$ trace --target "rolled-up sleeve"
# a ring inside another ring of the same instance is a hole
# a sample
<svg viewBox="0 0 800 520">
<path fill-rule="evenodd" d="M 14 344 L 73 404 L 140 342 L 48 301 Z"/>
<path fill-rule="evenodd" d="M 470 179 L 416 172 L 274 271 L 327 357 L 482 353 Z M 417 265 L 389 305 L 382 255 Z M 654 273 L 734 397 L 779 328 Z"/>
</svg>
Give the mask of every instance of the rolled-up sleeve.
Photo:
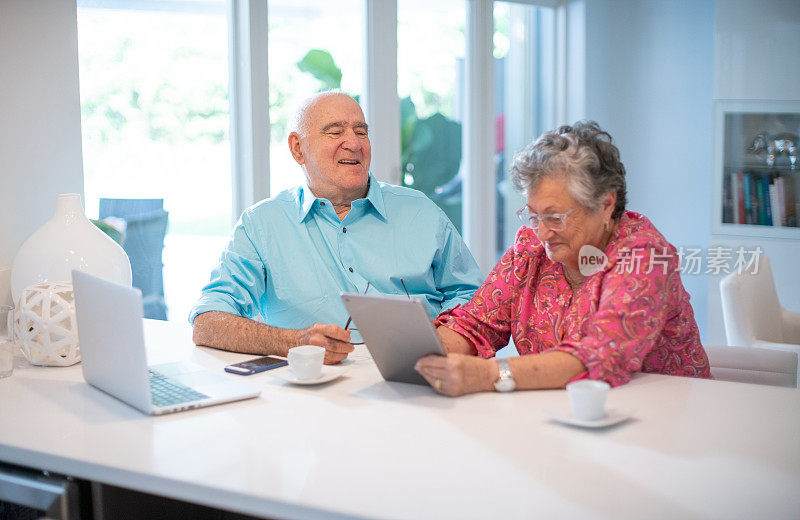
<svg viewBox="0 0 800 520">
<path fill-rule="evenodd" d="M 251 233 L 259 232 L 251 220 L 250 214 L 246 211 L 233 230 L 232 238 L 221 256 L 219 263 L 213 270 L 209 281 L 202 290 L 201 296 L 189 315 L 189 322 L 192 323 L 198 314 L 211 311 L 220 311 L 246 317 L 256 317 L 260 312 L 259 301 L 265 292 L 266 278 L 266 267 L 251 238 Z"/>
<path fill-rule="evenodd" d="M 436 318 L 435 325 L 446 327 L 462 335 L 472 343 L 481 357 L 488 358 L 493 357 L 498 349 L 507 346 L 511 333 L 511 321 L 516 295 L 515 281 L 519 278 L 513 275 L 515 254 L 513 246 L 503 256 L 487 278 L 474 294 L 468 303 L 443 312 Z"/>
<path fill-rule="evenodd" d="M 586 366 L 588 378 L 606 381 L 614 387 L 627 383 L 635 372 L 640 370 L 644 360 L 654 347 L 663 330 L 668 317 L 670 299 L 678 297 L 676 292 L 681 290 L 678 267 L 678 257 L 670 245 L 667 261 L 657 249 L 648 246 L 627 249 L 633 256 L 626 261 L 621 257 L 605 271 L 598 306 L 592 320 L 588 320 L 578 341 L 561 343 L 554 348 L 575 356 Z"/>
<path fill-rule="evenodd" d="M 470 300 L 483 279 L 478 265 L 458 232 L 445 215 L 441 212 L 441 236 L 440 240 L 441 246 L 436 252 L 432 264 L 435 287 L 443 294 L 442 310 L 449 310 Z"/>
</svg>

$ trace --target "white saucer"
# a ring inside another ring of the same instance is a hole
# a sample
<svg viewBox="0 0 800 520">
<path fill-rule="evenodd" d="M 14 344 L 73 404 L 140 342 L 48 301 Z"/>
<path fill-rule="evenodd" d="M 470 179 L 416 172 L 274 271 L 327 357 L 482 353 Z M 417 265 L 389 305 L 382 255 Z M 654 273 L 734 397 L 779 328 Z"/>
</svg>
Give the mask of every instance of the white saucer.
<svg viewBox="0 0 800 520">
<path fill-rule="evenodd" d="M 581 420 L 573 417 L 569 408 L 565 409 L 553 410 L 547 411 L 551 419 L 557 422 L 568 425 L 586 428 L 602 428 L 614 425 L 622 422 L 632 417 L 629 413 L 622 411 L 608 408 L 604 417 L 596 420 Z"/>
<path fill-rule="evenodd" d="M 282 369 L 271 371 L 271 375 L 288 382 L 299 385 L 315 385 L 325 383 L 336 379 L 340 377 L 346 372 L 349 367 L 345 366 L 335 366 L 323 365 L 320 377 L 316 379 L 306 380 L 297 379 L 297 378 L 294 372 L 289 366 Z"/>
</svg>

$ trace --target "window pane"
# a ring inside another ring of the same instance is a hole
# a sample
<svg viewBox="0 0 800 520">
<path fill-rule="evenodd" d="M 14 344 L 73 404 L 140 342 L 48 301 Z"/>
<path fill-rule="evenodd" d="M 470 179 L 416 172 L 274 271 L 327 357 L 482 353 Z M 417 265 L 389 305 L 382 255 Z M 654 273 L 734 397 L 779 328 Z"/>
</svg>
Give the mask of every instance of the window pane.
<svg viewBox="0 0 800 520">
<path fill-rule="evenodd" d="M 305 182 L 300 168 L 290 155 L 287 142 L 288 133 L 287 126 L 298 104 L 316 92 L 334 89 L 340 89 L 357 97 L 362 91 L 365 38 L 365 16 L 363 0 L 270 0 L 268 4 L 270 127 L 270 192 L 273 196 L 283 190 Z"/>
<path fill-rule="evenodd" d="M 524 198 L 514 190 L 509 181 L 507 173 L 517 152 L 542 133 L 551 129 L 554 123 L 555 47 L 555 16 L 553 8 L 518 4 L 511 2 L 494 2 L 495 30 L 494 37 L 496 108 L 499 126 L 496 147 L 500 164 L 498 171 L 498 256 L 512 244 L 520 224 L 515 211 L 525 204 Z"/>
<path fill-rule="evenodd" d="M 229 143 L 227 6 L 225 0 L 154 2 L 98 0 L 81 2 L 78 11 L 80 79 L 86 206 L 88 216 L 99 215 L 100 199 L 163 199 L 163 207 L 169 214 L 163 253 L 163 287 L 170 320 L 184 321 L 220 252 L 231 227 L 231 180 Z M 140 247 L 127 240 L 124 247 L 139 247 L 135 254 L 128 250 L 133 262 L 134 282 L 143 290 L 145 301 L 160 298 L 161 236 L 152 220 L 136 221 L 122 203 L 106 204 L 106 214 L 127 213 L 128 240 L 142 231 Z M 133 211 L 149 213 L 154 208 L 141 206 Z"/>
<path fill-rule="evenodd" d="M 464 91 L 464 72 L 466 7 L 463 0 L 444 0 L 436 2 L 421 0 L 398 0 L 398 92 L 401 99 L 401 138 L 402 184 L 422 191 L 442 208 L 457 228 L 461 231 L 462 214 L 462 178 L 459 174 L 462 157 L 462 122 Z"/>
</svg>

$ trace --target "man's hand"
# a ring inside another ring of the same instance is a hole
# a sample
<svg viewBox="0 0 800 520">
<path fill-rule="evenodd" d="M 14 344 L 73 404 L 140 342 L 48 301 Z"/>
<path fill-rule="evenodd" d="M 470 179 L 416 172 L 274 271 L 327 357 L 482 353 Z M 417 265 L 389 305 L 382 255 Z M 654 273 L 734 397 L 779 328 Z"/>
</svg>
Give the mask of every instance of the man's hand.
<svg viewBox="0 0 800 520">
<path fill-rule="evenodd" d="M 296 346 L 303 345 L 312 345 L 321 346 L 326 349 L 324 360 L 325 364 L 335 364 L 344 360 L 348 354 L 354 350 L 354 346 L 350 342 L 350 331 L 333 324 L 314 323 L 316 324 L 304 329 L 297 330 Z"/>
<path fill-rule="evenodd" d="M 468 355 L 451 353 L 446 356 L 430 355 L 419 359 L 414 367 L 428 382 L 436 391 L 447 396 L 454 397 L 470 393 L 493 390 L 493 382 L 498 378 L 498 369 L 495 361 Z"/>
</svg>

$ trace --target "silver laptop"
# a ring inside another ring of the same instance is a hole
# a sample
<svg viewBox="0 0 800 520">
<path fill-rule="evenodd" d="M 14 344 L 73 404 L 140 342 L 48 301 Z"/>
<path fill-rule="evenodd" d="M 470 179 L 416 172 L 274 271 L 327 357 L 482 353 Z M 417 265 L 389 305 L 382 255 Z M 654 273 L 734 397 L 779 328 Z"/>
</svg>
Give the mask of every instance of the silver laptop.
<svg viewBox="0 0 800 520">
<path fill-rule="evenodd" d="M 93 386 L 146 413 L 157 415 L 255 397 L 261 392 L 243 382 L 236 381 L 195 364 L 179 362 L 162 364 L 148 367 L 144 340 L 142 300 L 140 290 L 104 280 L 73 269 L 72 276 L 84 380 Z"/>
<path fill-rule="evenodd" d="M 423 302 L 417 299 L 404 296 L 364 295 L 345 293 L 341 297 L 384 380 L 425 385 L 429 383 L 414 369 L 417 359 L 431 354 L 446 355 Z"/>
</svg>

